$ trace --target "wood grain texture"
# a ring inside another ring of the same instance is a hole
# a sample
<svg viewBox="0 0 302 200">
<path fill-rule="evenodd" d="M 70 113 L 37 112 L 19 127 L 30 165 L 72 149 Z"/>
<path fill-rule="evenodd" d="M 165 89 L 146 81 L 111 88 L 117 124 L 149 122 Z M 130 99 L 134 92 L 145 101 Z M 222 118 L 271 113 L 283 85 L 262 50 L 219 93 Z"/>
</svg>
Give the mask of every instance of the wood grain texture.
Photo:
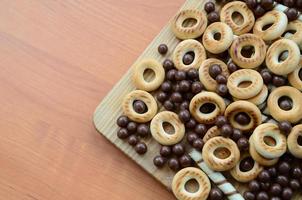
<svg viewBox="0 0 302 200">
<path fill-rule="evenodd" d="M 0 166 L 0 199 L 18 200 L 23 199 L 131 199 L 174 199 L 173 195 L 162 186 L 97 132 L 92 123 L 92 114 L 100 100 L 110 91 L 112 87 L 122 76 L 154 37 L 175 13 L 184 1 L 180 0 L 169 1 L 153 0 L 146 1 L 134 0 L 81 0 L 49 1 L 45 0 L 33 1 L 2 0 L 0 10 L 0 104 Z"/>
</svg>

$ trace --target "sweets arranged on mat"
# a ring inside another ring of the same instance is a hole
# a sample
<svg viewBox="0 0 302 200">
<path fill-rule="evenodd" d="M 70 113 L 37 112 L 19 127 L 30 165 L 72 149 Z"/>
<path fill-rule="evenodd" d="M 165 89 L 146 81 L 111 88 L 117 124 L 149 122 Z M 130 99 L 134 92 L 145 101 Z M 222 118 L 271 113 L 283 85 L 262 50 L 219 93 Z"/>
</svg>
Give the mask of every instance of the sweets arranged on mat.
<svg viewBox="0 0 302 200">
<path fill-rule="evenodd" d="M 223 176 L 227 174 L 240 183 L 249 185 L 249 190 L 243 193 L 246 200 L 291 199 L 295 192 L 302 192 L 302 62 L 300 52 L 302 45 L 302 22 L 297 20 L 298 12 L 296 8 L 302 8 L 302 1 L 282 1 L 289 9 L 284 12 L 274 9 L 276 2 L 269 0 L 249 0 L 245 1 L 233 1 L 223 4 L 220 13 L 213 2 L 206 2 L 203 9 L 189 9 L 180 11 L 171 22 L 171 29 L 177 38 L 181 40 L 173 50 L 163 43 L 158 46 L 157 51 L 164 59 L 163 63 L 153 58 L 144 58 L 136 63 L 132 72 L 133 83 L 136 89 L 125 96 L 122 105 L 123 115 L 117 119 L 117 124 L 120 128 L 117 133 L 118 138 L 127 141 L 137 153 L 142 155 L 148 152 L 147 141 L 151 138 L 159 143 L 161 147 L 157 149 L 158 153 L 153 159 L 154 166 L 161 169 L 165 166 L 176 172 L 171 187 L 177 199 L 184 200 L 221 199 L 226 198 L 239 200 L 243 198 Z M 193 179 L 199 186 L 195 191 L 188 191 L 186 184 Z M 200 158 L 191 157 L 192 149 L 200 153 Z M 153 71 L 153 75 L 144 73 L 148 70 Z M 214 186 L 210 179 L 218 186 Z"/>
</svg>

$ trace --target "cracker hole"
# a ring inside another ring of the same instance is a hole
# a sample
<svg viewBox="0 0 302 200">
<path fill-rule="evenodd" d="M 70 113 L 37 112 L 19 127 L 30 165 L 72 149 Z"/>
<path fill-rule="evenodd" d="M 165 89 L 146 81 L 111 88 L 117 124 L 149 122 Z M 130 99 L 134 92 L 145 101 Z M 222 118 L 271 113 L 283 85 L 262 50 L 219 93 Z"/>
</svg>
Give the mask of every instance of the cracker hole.
<svg viewBox="0 0 302 200">
<path fill-rule="evenodd" d="M 219 148 L 215 149 L 214 153 L 215 157 L 219 158 L 220 159 L 224 159 L 228 158 L 231 154 L 230 150 L 224 147 L 217 147 Z"/>
<path fill-rule="evenodd" d="M 221 33 L 217 32 L 215 34 L 214 32 L 213 38 L 218 41 L 221 39 Z"/>
<path fill-rule="evenodd" d="M 199 189 L 199 185 L 197 181 L 195 180 L 197 179 L 192 179 L 188 180 L 185 184 L 185 190 L 190 193 L 194 193 L 198 191 Z"/>
<path fill-rule="evenodd" d="M 246 58 L 250 58 L 254 55 L 255 51 L 255 50 L 254 46 L 248 45 L 247 46 L 243 46 L 243 48 L 242 48 L 240 53 L 241 53 L 242 56 Z"/>
<path fill-rule="evenodd" d="M 302 146 L 302 136 L 300 134 L 297 139 L 297 142 L 299 146 Z"/>
<path fill-rule="evenodd" d="M 282 52 L 281 52 L 278 57 L 278 62 L 282 62 L 285 61 L 288 57 L 288 51 L 287 50 Z"/>
<path fill-rule="evenodd" d="M 194 61 L 195 57 L 195 53 L 192 51 L 190 51 L 186 53 L 185 54 L 183 57 L 183 62 L 185 65 L 189 65 Z M 185 57 L 188 59 L 187 61 L 185 58 Z"/>
<path fill-rule="evenodd" d="M 299 79 L 302 80 L 302 67 L 299 71 L 298 76 L 299 74 Z"/>
<path fill-rule="evenodd" d="M 146 113 L 148 111 L 148 107 L 147 106 L 143 101 L 139 100 L 135 100 L 133 103 L 133 107 L 134 111 L 140 114 Z"/>
<path fill-rule="evenodd" d="M 146 69 L 143 74 L 143 77 L 146 82 L 151 82 L 155 77 L 155 72 L 151 69 Z"/>
<path fill-rule="evenodd" d="M 251 81 L 242 81 L 244 82 L 240 82 L 238 85 L 239 88 L 245 88 L 249 87 L 252 83 Z"/>
<path fill-rule="evenodd" d="M 202 105 L 199 110 L 200 110 L 201 114 L 202 113 L 208 114 L 211 113 L 216 109 L 216 105 L 212 103 L 206 103 Z"/>
<path fill-rule="evenodd" d="M 240 112 L 236 114 L 234 118 L 235 118 L 236 122 L 237 122 L 242 125 L 248 125 L 250 123 L 251 119 L 249 115 L 247 113 L 243 112 Z"/>
<path fill-rule="evenodd" d="M 295 30 L 289 30 L 285 31 L 282 35 L 282 37 L 289 37 L 293 35 L 298 31 Z"/>
<path fill-rule="evenodd" d="M 253 159 L 249 156 L 245 158 L 241 160 L 241 161 L 239 165 L 239 167 L 240 171 L 245 172 L 249 171 L 253 168 L 255 163 Z"/>
<path fill-rule="evenodd" d="M 242 14 L 238 12 L 237 13 L 236 11 L 232 13 L 232 19 L 236 25 L 242 25 L 244 22 L 244 18 Z"/>
<path fill-rule="evenodd" d="M 265 136 L 264 139 L 264 143 L 269 146 L 273 146 L 271 147 L 276 146 L 276 141 L 273 137 L 269 136 Z"/>
<path fill-rule="evenodd" d="M 172 135 L 175 134 L 175 129 L 173 125 L 168 122 L 163 122 L 162 126 L 163 126 L 164 131 L 168 134 Z"/>
<path fill-rule="evenodd" d="M 278 100 L 278 104 L 281 109 L 286 111 L 291 110 L 293 106 L 293 102 L 292 99 L 287 96 L 281 96 Z"/>
<path fill-rule="evenodd" d="M 194 26 L 197 22 L 197 20 L 193 18 L 188 18 L 184 20 L 182 24 L 182 27 L 187 28 Z"/>
<path fill-rule="evenodd" d="M 267 24 L 262 27 L 262 31 L 264 31 L 271 27 L 273 24 L 274 23 L 271 23 Z"/>
</svg>

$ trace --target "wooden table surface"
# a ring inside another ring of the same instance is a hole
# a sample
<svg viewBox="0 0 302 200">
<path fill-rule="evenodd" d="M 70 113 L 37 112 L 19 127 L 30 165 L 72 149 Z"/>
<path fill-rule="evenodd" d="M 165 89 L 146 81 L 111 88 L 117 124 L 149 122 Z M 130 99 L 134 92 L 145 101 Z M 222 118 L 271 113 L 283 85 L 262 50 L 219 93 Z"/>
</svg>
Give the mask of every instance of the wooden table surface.
<svg viewBox="0 0 302 200">
<path fill-rule="evenodd" d="M 184 0 L 163 1 L 159 0 L 63 0 L 30 0 L 26 1 L 2 0 L 0 6 L 0 132 L 0 199 L 10 200 L 31 199 L 39 200 L 46 199 L 60 199 L 64 200 L 89 199 L 174 199 L 173 195 L 111 144 L 95 130 L 92 121 L 92 115 L 97 105 L 167 22 L 176 12 Z"/>
</svg>

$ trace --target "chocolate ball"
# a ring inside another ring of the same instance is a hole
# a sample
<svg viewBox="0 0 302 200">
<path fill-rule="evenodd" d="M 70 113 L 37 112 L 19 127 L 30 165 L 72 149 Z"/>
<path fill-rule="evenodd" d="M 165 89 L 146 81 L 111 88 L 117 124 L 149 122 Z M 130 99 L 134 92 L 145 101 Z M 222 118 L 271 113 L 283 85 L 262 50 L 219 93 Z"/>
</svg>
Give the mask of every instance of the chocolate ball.
<svg viewBox="0 0 302 200">
<path fill-rule="evenodd" d="M 221 96 L 226 96 L 228 93 L 228 89 L 226 84 L 218 84 L 217 88 L 216 89 L 217 94 L 219 94 Z"/>
<path fill-rule="evenodd" d="M 222 126 L 228 123 L 228 122 L 225 116 L 218 116 L 215 123 L 217 127 L 221 128 Z"/>
<path fill-rule="evenodd" d="M 129 122 L 127 126 L 127 129 L 129 133 L 133 133 L 136 132 L 137 128 L 137 123 L 133 122 Z"/>
<path fill-rule="evenodd" d="M 178 70 L 173 69 L 169 70 L 166 74 L 166 79 L 171 81 L 175 80 L 175 76 L 176 76 L 177 71 Z"/>
<path fill-rule="evenodd" d="M 169 71 L 173 69 L 174 68 L 174 64 L 172 60 L 168 59 L 165 59 L 163 63 L 163 66 L 166 71 Z M 174 72 L 176 71 L 175 69 Z"/>
<path fill-rule="evenodd" d="M 195 128 L 195 127 L 197 123 L 193 118 L 190 118 L 190 120 L 186 122 L 185 127 L 188 128 L 192 129 Z"/>
<path fill-rule="evenodd" d="M 166 159 L 163 157 L 159 155 L 157 156 L 155 156 L 153 160 L 154 165 L 159 168 L 163 167 L 166 162 Z"/>
<path fill-rule="evenodd" d="M 158 52 L 163 55 L 167 53 L 168 49 L 168 46 L 165 44 L 160 44 L 158 47 Z"/>
<path fill-rule="evenodd" d="M 278 123 L 278 126 L 280 130 L 281 131 L 286 134 L 289 134 L 292 128 L 292 126 L 290 122 L 286 121 L 282 121 Z"/>
<path fill-rule="evenodd" d="M 235 72 L 238 68 L 235 63 L 231 62 L 230 63 L 229 62 L 227 66 L 229 71 L 231 73 Z"/>
<path fill-rule="evenodd" d="M 227 137 L 231 136 L 233 132 L 233 128 L 228 124 L 224 124 L 221 128 L 221 134 L 225 137 Z"/>
<path fill-rule="evenodd" d="M 269 197 L 267 193 L 263 191 L 261 192 L 260 192 L 256 195 L 256 199 L 259 200 L 269 200 Z"/>
<path fill-rule="evenodd" d="M 244 159 L 240 162 L 239 166 L 241 171 L 245 172 L 249 171 L 253 168 L 254 164 L 254 160 L 250 157 Z"/>
<path fill-rule="evenodd" d="M 263 16 L 265 14 L 265 10 L 261 5 L 257 5 L 255 9 L 254 10 L 254 14 L 256 18 Z"/>
<path fill-rule="evenodd" d="M 179 85 L 180 87 L 180 91 L 183 92 L 187 92 L 191 89 L 191 85 L 189 81 L 185 80 L 181 80 L 183 81 L 180 81 Z"/>
<path fill-rule="evenodd" d="M 136 100 L 135 102 L 134 100 L 133 107 L 134 111 L 140 114 L 142 114 L 146 112 L 147 110 L 147 106 L 144 102 L 140 100 Z"/>
<path fill-rule="evenodd" d="M 250 191 L 253 192 L 258 192 L 260 189 L 260 183 L 258 181 L 254 180 L 250 181 L 248 186 Z"/>
<path fill-rule="evenodd" d="M 129 145 L 134 146 L 139 142 L 139 140 L 137 136 L 135 135 L 130 135 L 128 139 L 128 141 Z"/>
<path fill-rule="evenodd" d="M 278 183 L 283 187 L 286 187 L 288 185 L 289 181 L 287 177 L 282 175 L 278 175 L 280 176 L 277 176 L 276 181 Z"/>
<path fill-rule="evenodd" d="M 285 13 L 289 21 L 292 21 L 297 19 L 298 18 L 298 14 L 299 14 L 297 9 L 293 8 L 290 8 L 286 10 Z"/>
<path fill-rule="evenodd" d="M 171 101 L 175 103 L 181 103 L 183 99 L 182 98 L 181 94 L 178 92 L 173 92 L 171 96 Z"/>
<path fill-rule="evenodd" d="M 210 76 L 214 79 L 220 74 L 222 73 L 222 70 L 220 66 L 221 65 L 215 64 L 211 66 L 210 65 L 209 72 Z"/>
<path fill-rule="evenodd" d="M 121 115 L 117 120 L 117 125 L 121 127 L 126 127 L 127 126 L 129 122 L 129 118 L 127 116 L 123 115 Z"/>
<path fill-rule="evenodd" d="M 191 116 L 189 111 L 187 110 L 181 110 L 178 115 L 180 120 L 184 123 L 188 122 L 189 121 Z"/>
<path fill-rule="evenodd" d="M 269 191 L 269 193 L 273 196 L 279 196 L 281 194 L 282 190 L 282 186 L 280 184 L 276 183 L 275 183 L 271 185 Z"/>
<path fill-rule="evenodd" d="M 188 92 L 184 94 L 184 98 L 189 101 L 194 97 L 194 94 L 189 92 Z"/>
<path fill-rule="evenodd" d="M 189 167 L 192 165 L 192 160 L 190 156 L 186 154 L 182 155 L 179 159 L 179 162 L 182 168 Z"/>
<path fill-rule="evenodd" d="M 226 84 L 227 82 L 227 78 L 224 76 L 220 74 L 218 75 L 217 75 L 215 79 L 218 84 Z"/>
<path fill-rule="evenodd" d="M 198 70 L 194 68 L 190 68 L 187 72 L 187 77 L 191 80 L 193 80 L 198 79 L 199 75 L 198 71 L 196 71 Z"/>
<path fill-rule="evenodd" d="M 214 11 L 210 12 L 207 16 L 208 22 L 211 23 L 218 22 L 220 18 L 220 16 L 218 12 L 217 11 Z"/>
<path fill-rule="evenodd" d="M 158 95 L 156 96 L 158 101 L 162 103 L 166 100 L 167 100 L 168 96 L 168 94 L 164 92 L 160 91 L 156 94 Z"/>
<path fill-rule="evenodd" d="M 245 137 L 241 137 L 239 140 L 238 138 L 237 145 L 240 150 L 247 150 L 249 147 L 249 142 L 247 138 Z"/>
<path fill-rule="evenodd" d="M 289 184 L 293 191 L 294 190 L 298 190 L 300 187 L 300 183 L 298 179 L 293 179 L 291 180 L 290 180 Z"/>
<path fill-rule="evenodd" d="M 187 135 L 187 140 L 189 144 L 193 145 L 193 143 L 198 137 L 198 135 L 197 134 L 193 132 L 189 132 Z"/>
<path fill-rule="evenodd" d="M 278 169 L 279 174 L 286 175 L 288 174 L 291 168 L 289 163 L 285 162 L 281 162 L 280 164 L 279 162 Z"/>
<path fill-rule="evenodd" d="M 202 86 L 201 82 L 196 82 L 198 81 L 194 82 L 191 84 L 191 90 L 193 94 L 195 94 L 200 93 L 203 89 L 203 84 Z"/>
<path fill-rule="evenodd" d="M 167 157 L 171 155 L 172 154 L 172 150 L 170 146 L 162 146 L 160 150 L 160 155 L 164 157 Z"/>
<path fill-rule="evenodd" d="M 243 196 L 245 200 L 255 200 L 256 199 L 255 194 L 251 193 L 253 192 L 245 191 L 247 192 L 244 192 Z"/>
<path fill-rule="evenodd" d="M 177 83 L 173 85 L 172 88 L 174 92 L 180 92 L 180 87 L 178 83 Z"/>
<path fill-rule="evenodd" d="M 245 1 L 248 7 L 253 10 L 257 5 L 257 0 L 247 0 Z"/>
<path fill-rule="evenodd" d="M 171 111 L 174 109 L 174 105 L 170 100 L 166 100 L 163 105 L 166 110 Z"/>
<path fill-rule="evenodd" d="M 272 0 L 261 0 L 260 5 L 266 10 L 272 10 L 273 9 L 274 1 Z"/>
<path fill-rule="evenodd" d="M 138 135 L 142 136 L 140 137 L 145 137 L 149 135 L 150 133 L 150 127 L 148 125 L 144 124 L 139 124 L 137 127 L 137 131 Z"/>
<path fill-rule="evenodd" d="M 170 92 L 172 89 L 172 83 L 170 81 L 166 81 L 162 83 L 161 86 L 161 90 L 164 92 Z"/>
<path fill-rule="evenodd" d="M 139 154 L 141 155 L 146 153 L 147 151 L 147 146 L 144 142 L 140 142 L 136 144 L 135 147 L 135 151 Z"/>
<path fill-rule="evenodd" d="M 302 177 L 302 169 L 299 167 L 294 167 L 291 172 L 292 177 L 298 179 Z"/>
<path fill-rule="evenodd" d="M 207 130 L 207 129 L 206 125 L 202 124 L 197 124 L 195 127 L 195 131 L 198 135 L 202 137 L 206 134 Z"/>
<path fill-rule="evenodd" d="M 295 0 L 283 0 L 283 4 L 288 7 L 293 7 L 295 4 Z"/>
<path fill-rule="evenodd" d="M 223 193 L 219 188 L 215 187 L 210 190 L 209 199 L 212 200 L 219 200 L 223 199 L 223 195 L 224 197 Z"/>
<path fill-rule="evenodd" d="M 269 190 L 270 186 L 270 182 L 265 183 L 261 182 L 260 185 L 261 190 L 265 191 Z"/>
<path fill-rule="evenodd" d="M 292 104 L 290 100 L 286 98 L 284 98 L 286 99 L 280 98 L 278 102 L 279 105 L 281 109 L 287 111 L 292 109 Z"/>
<path fill-rule="evenodd" d="M 275 178 L 278 174 L 277 175 L 277 170 L 275 166 L 273 166 L 267 169 L 270 175 L 270 177 Z"/>
<path fill-rule="evenodd" d="M 274 197 L 276 196 L 272 197 L 271 196 L 270 200 L 283 200 L 279 197 Z"/>
<path fill-rule="evenodd" d="M 174 171 L 175 171 L 179 170 L 180 166 L 180 164 L 178 160 L 179 159 L 174 158 L 170 158 L 168 162 L 168 164 L 169 168 L 173 170 Z"/>
<path fill-rule="evenodd" d="M 200 138 L 198 138 L 194 140 L 192 146 L 197 150 L 201 151 L 203 149 L 204 143 L 202 139 Z"/>
<path fill-rule="evenodd" d="M 185 153 L 185 149 L 184 145 L 183 145 L 179 143 L 180 144 L 175 144 L 172 148 L 172 152 L 177 156 L 181 156 Z"/>
<path fill-rule="evenodd" d="M 261 75 L 263 80 L 265 84 L 267 84 L 271 83 L 271 82 L 273 78 L 272 74 L 267 70 L 263 70 L 262 72 L 261 70 Z"/>
<path fill-rule="evenodd" d="M 293 196 L 293 192 L 291 188 L 287 187 L 288 188 L 284 188 L 284 190 L 282 192 L 282 199 L 285 200 L 291 200 L 292 196 Z"/>
<path fill-rule="evenodd" d="M 212 2 L 207 2 L 206 4 L 205 2 L 204 9 L 207 13 L 211 13 L 209 12 L 215 11 L 215 4 Z"/>
<path fill-rule="evenodd" d="M 189 108 L 189 101 L 183 101 L 180 105 L 180 110 L 188 110 Z"/>
<path fill-rule="evenodd" d="M 246 125 L 250 123 L 250 119 L 249 115 L 243 112 L 241 112 L 235 115 L 235 121 L 239 123 L 241 125 Z"/>
<path fill-rule="evenodd" d="M 264 183 L 271 181 L 270 180 L 270 175 L 268 171 L 267 170 L 263 170 L 259 173 L 258 177 L 259 181 L 263 182 Z"/>
<path fill-rule="evenodd" d="M 177 72 L 175 75 L 175 79 L 178 81 L 185 80 L 186 78 L 186 72 L 184 71 L 180 71 L 182 70 L 178 71 Z"/>
<path fill-rule="evenodd" d="M 241 131 L 242 130 L 237 129 L 233 129 L 233 133 L 232 136 L 231 136 L 234 141 L 238 141 L 243 135 Z"/>
<path fill-rule="evenodd" d="M 194 57 L 193 54 L 187 53 L 183 56 L 183 62 L 185 65 L 189 65 L 194 61 Z"/>
<path fill-rule="evenodd" d="M 117 133 L 117 137 L 121 139 L 125 139 L 130 135 L 127 129 L 125 128 L 120 128 Z"/>
<path fill-rule="evenodd" d="M 284 77 L 275 75 L 274 74 L 272 82 L 274 86 L 278 87 L 282 86 L 286 84 L 286 79 Z"/>
</svg>

